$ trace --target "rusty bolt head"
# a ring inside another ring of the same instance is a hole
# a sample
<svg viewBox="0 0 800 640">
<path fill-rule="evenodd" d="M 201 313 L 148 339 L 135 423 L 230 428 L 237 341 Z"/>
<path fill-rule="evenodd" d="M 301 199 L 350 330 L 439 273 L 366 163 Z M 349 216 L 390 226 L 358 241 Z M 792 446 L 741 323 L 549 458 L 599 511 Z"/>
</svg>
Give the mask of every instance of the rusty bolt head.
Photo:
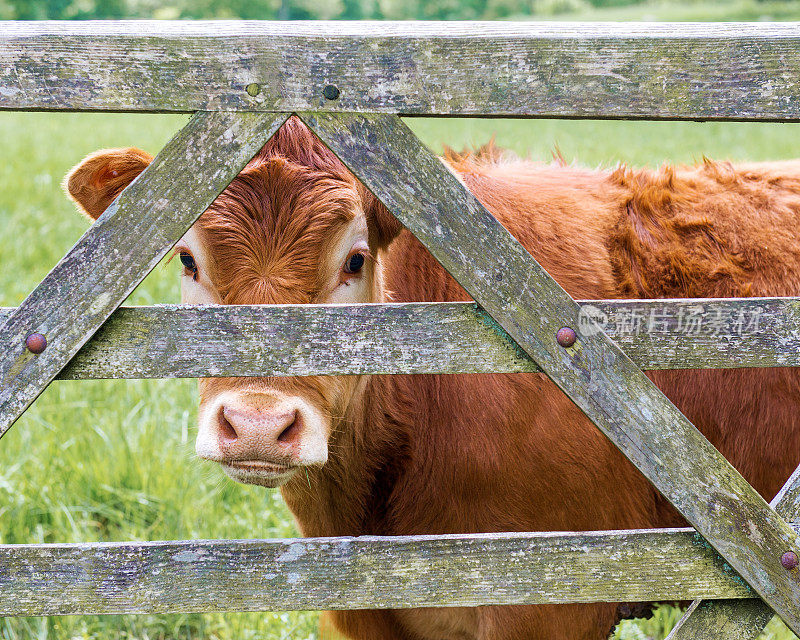
<svg viewBox="0 0 800 640">
<path fill-rule="evenodd" d="M 41 354 L 46 349 L 47 343 L 46 337 L 39 333 L 33 333 L 26 337 L 25 343 L 28 350 L 35 354 Z"/>
<path fill-rule="evenodd" d="M 572 328 L 568 327 L 563 327 L 557 331 L 557 341 L 559 345 L 565 348 L 572 346 L 576 340 L 576 333 Z"/>
<path fill-rule="evenodd" d="M 332 101 L 338 99 L 340 92 L 338 88 L 334 85 L 328 84 L 323 89 L 323 96 L 328 100 Z"/>
<path fill-rule="evenodd" d="M 786 551 L 781 557 L 781 563 L 784 568 L 788 570 L 793 569 L 797 567 L 799 562 L 798 557 L 796 553 L 792 551 Z"/>
</svg>

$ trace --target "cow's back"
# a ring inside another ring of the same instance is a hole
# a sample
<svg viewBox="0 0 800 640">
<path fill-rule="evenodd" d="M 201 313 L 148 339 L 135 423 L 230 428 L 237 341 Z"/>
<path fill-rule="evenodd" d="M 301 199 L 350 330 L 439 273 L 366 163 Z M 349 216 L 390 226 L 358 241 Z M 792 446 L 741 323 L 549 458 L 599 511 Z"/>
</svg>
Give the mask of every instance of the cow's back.
<svg viewBox="0 0 800 640">
<path fill-rule="evenodd" d="M 676 168 L 664 167 L 656 171 L 620 169 L 610 178 L 631 193 L 612 235 L 609 244 L 615 276 L 624 297 L 643 298 L 800 296 L 800 161 L 736 165 L 706 161 L 696 167 Z M 800 461 L 800 370 L 793 368 L 746 369 L 651 372 L 650 377 L 740 471 L 768 501 L 773 497 Z M 757 322 L 746 330 L 757 330 Z"/>
<path fill-rule="evenodd" d="M 577 167 L 520 162 L 483 164 L 471 159 L 455 167 L 468 187 L 574 298 L 660 298 L 800 295 L 800 161 L 737 166 L 707 161 L 697 167 L 636 170 L 594 171 Z M 795 368 L 651 372 L 650 377 L 767 499 L 771 498 L 800 460 L 793 452 L 800 451 L 800 376 Z M 503 407 L 497 412 L 519 417 L 522 433 L 539 432 L 527 449 L 518 441 L 503 441 L 514 428 L 497 429 L 493 449 L 527 451 L 526 467 L 540 450 L 559 450 L 558 442 L 570 442 L 572 460 L 549 457 L 546 465 L 555 474 L 561 465 L 574 479 L 562 477 L 564 490 L 552 493 L 554 504 L 590 479 L 602 484 L 600 466 L 613 465 L 625 483 L 636 485 L 642 479 L 605 440 L 560 391 L 542 375 L 428 376 L 430 391 L 423 405 L 444 407 L 433 428 L 443 439 L 463 437 L 448 431 L 463 429 L 463 420 L 497 419 L 487 407 Z M 413 237 L 405 231 L 392 247 L 387 260 L 387 287 L 396 301 L 467 300 L 468 296 Z M 671 509 L 654 508 L 648 493 L 637 488 L 621 490 L 642 508 L 626 506 L 627 513 L 613 513 L 621 495 L 593 496 L 612 512 L 590 514 L 598 529 L 680 524 Z M 559 512 L 562 528 L 584 528 L 587 522 L 568 510 Z M 503 260 L 503 255 L 485 255 L 484 261 Z M 534 470 L 530 482 L 541 481 L 543 474 Z M 461 416 L 448 408 L 462 406 Z"/>
</svg>

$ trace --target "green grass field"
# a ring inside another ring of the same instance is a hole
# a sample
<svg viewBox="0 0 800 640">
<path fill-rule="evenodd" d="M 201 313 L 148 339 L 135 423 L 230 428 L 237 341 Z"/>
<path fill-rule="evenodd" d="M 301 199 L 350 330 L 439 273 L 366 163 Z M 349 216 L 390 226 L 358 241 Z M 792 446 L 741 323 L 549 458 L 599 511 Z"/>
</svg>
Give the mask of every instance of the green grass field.
<svg viewBox="0 0 800 640">
<path fill-rule="evenodd" d="M 157 381 L 55 382 L 5 437 L 0 448 L 0 543 L 273 537 L 297 535 L 291 518 L 276 491 L 233 484 L 214 466 L 202 464 L 193 457 L 196 410 L 194 381 Z M 188 118 L 184 116 L 0 113 L 0 139 L 5 140 L 0 176 L 0 306 L 16 306 L 79 237 L 87 224 L 60 192 L 59 182 L 67 170 L 85 154 L 100 147 L 136 145 L 154 153 Z M 430 119 L 409 121 L 413 129 L 436 151 L 445 143 L 457 148 L 485 142 L 494 134 L 498 144 L 526 156 L 546 160 L 557 146 L 565 158 L 591 166 L 628 163 L 656 165 L 665 162 L 692 162 L 703 155 L 740 161 L 800 157 L 800 127 L 794 125 Z M 0 621 L 1 638 L 219 638 L 243 640 L 251 638 L 317 638 L 317 616 L 313 613 L 283 613 L 7 619 Z M 178 265 L 158 266 L 129 299 L 127 305 L 178 301 Z M 663 637 L 679 617 L 679 610 L 663 606 L 652 621 L 624 623 L 615 636 L 627 640 Z M 787 640 L 793 636 L 775 624 L 766 638 Z"/>
</svg>

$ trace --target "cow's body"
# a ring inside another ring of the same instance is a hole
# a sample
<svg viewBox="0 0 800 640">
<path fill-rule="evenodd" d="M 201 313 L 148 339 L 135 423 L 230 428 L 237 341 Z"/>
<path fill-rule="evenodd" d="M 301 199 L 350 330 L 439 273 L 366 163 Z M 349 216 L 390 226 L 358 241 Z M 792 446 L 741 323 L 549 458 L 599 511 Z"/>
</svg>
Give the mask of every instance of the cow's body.
<svg viewBox="0 0 800 640">
<path fill-rule="evenodd" d="M 380 376 L 340 379 L 335 391 L 325 390 L 331 382 L 260 380 L 258 402 L 297 383 L 303 398 L 342 396 L 347 402 L 325 405 L 331 415 L 327 463 L 312 465 L 284 482 L 282 492 L 305 536 L 646 528 L 680 525 L 681 519 L 616 449 L 543 374 L 498 375 Z M 687 169 L 592 171 L 569 166 L 499 161 L 491 157 L 450 157 L 450 165 L 470 189 L 574 298 L 598 298 L 798 295 L 800 285 L 800 162 L 736 168 L 714 162 Z M 770 499 L 800 460 L 800 377 L 795 369 L 655 372 L 650 376 L 764 496 Z M 616 621 L 616 605 L 585 605 L 335 612 L 334 622 L 347 636 L 360 639 L 501 640 L 601 640 Z M 464 292 L 407 231 L 400 232 L 364 199 L 371 248 L 381 258 L 370 283 L 376 301 L 440 301 L 469 299 Z M 300 167 L 336 162 L 296 121 L 262 152 L 262 162 L 279 155 Z M 275 294 L 276 284 L 265 293 L 235 296 L 212 276 L 220 302 L 320 302 L 320 295 Z M 254 381 L 204 381 L 201 391 L 204 403 L 245 386 L 252 397 Z M 253 449 L 236 457 L 237 435 L 217 435 L 220 451 L 212 459 L 253 460 Z M 219 240 L 211 222 L 204 221 L 204 248 L 213 254 Z M 220 423 L 240 429 L 223 406 L 214 414 Z M 231 197 L 253 186 L 253 178 L 230 188 Z M 228 205 L 223 201 L 214 216 L 224 221 Z M 263 195 L 258 206 L 273 206 L 275 197 Z M 266 460 L 277 460 L 271 440 Z M 491 254 L 479 258 L 496 262 L 504 256 Z M 259 408 L 271 421 L 277 413 Z"/>
</svg>

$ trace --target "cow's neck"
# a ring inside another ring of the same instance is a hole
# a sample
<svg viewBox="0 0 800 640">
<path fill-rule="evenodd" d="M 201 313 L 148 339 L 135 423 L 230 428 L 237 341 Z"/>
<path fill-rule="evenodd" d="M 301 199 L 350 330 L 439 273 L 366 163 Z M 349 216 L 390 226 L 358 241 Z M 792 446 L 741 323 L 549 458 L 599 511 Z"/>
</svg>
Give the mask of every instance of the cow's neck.
<svg viewBox="0 0 800 640">
<path fill-rule="evenodd" d="M 364 376 L 360 380 L 352 400 L 343 418 L 334 422 L 329 443 L 329 460 L 321 469 L 298 475 L 283 487 L 284 498 L 295 516 L 303 534 L 307 536 L 326 536 L 388 533 L 385 517 L 393 485 L 402 466 L 403 452 L 408 450 L 407 441 L 409 435 L 404 427 L 386 416 L 403 415 L 386 409 L 398 403 L 391 376 Z"/>
</svg>

